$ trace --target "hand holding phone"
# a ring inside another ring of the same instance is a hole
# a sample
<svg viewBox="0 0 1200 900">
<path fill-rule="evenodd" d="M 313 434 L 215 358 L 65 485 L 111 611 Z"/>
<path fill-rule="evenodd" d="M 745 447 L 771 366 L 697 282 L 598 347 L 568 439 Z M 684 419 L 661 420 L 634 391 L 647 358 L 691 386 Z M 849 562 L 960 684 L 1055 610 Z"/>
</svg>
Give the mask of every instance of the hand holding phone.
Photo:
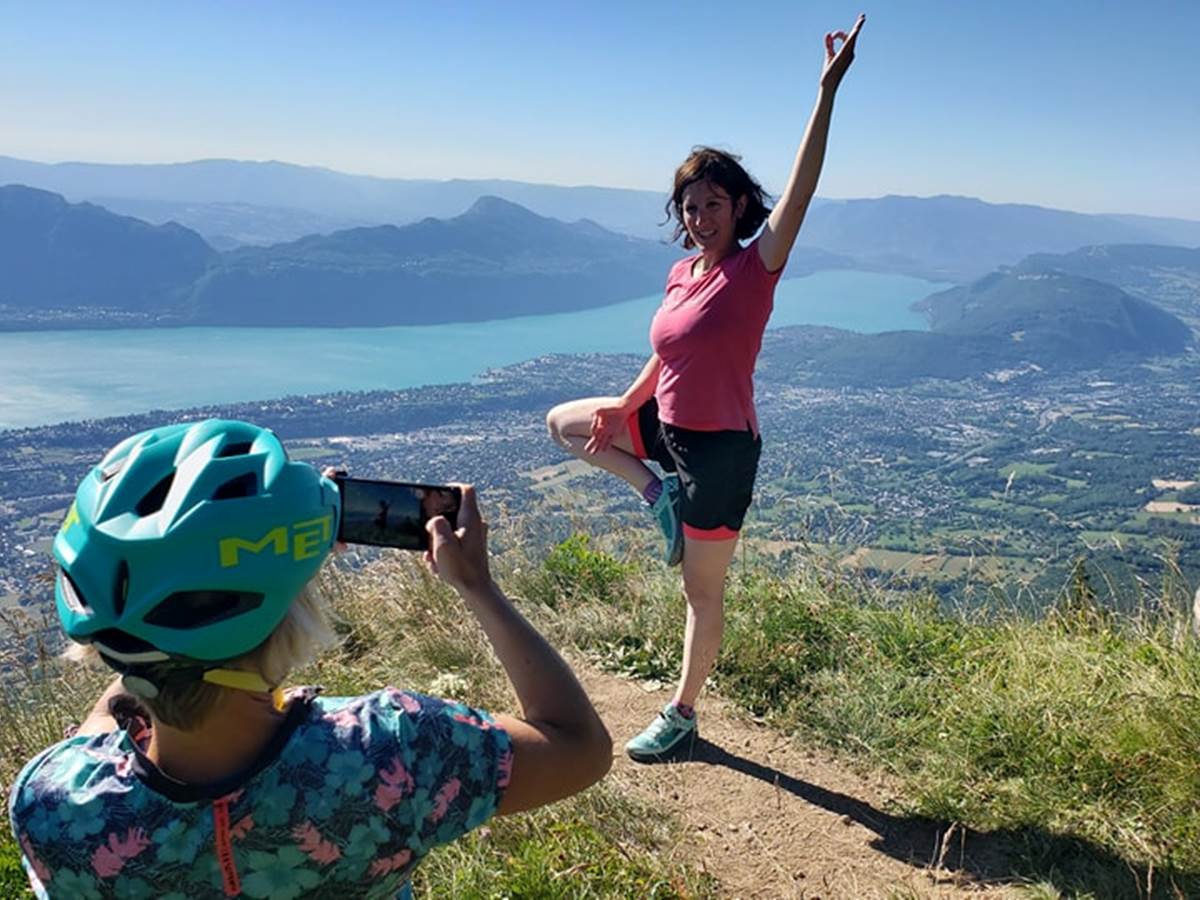
<svg viewBox="0 0 1200 900">
<path fill-rule="evenodd" d="M 497 590 L 490 574 L 487 545 L 487 524 L 482 519 L 478 508 L 474 488 L 465 484 L 461 488 L 461 501 L 456 527 L 436 521 L 427 527 L 432 535 L 432 546 L 425 556 L 432 572 L 456 590 L 470 603 L 474 594 L 481 591 Z"/>
<path fill-rule="evenodd" d="M 426 525 L 430 519 L 440 515 L 446 517 L 452 529 L 456 528 L 462 493 L 458 486 L 409 483 L 350 478 L 339 474 L 335 478 L 341 497 L 341 519 L 338 532 L 338 541 L 409 550 L 428 550 L 430 546 Z"/>
</svg>

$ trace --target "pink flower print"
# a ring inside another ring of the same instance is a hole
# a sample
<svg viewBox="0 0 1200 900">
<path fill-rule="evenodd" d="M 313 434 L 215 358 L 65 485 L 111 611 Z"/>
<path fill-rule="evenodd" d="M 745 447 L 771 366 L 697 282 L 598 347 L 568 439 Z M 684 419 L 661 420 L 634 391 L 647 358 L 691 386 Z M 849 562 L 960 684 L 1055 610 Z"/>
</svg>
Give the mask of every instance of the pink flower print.
<svg viewBox="0 0 1200 900">
<path fill-rule="evenodd" d="M 235 824 L 232 827 L 230 832 L 233 839 L 240 840 L 244 838 L 247 833 L 254 828 L 254 823 L 251 815 L 246 815 Z"/>
<path fill-rule="evenodd" d="M 123 867 L 124 861 L 106 846 L 102 844 L 94 853 L 91 860 L 92 867 L 99 877 L 108 878 L 117 875 Z"/>
<path fill-rule="evenodd" d="M 428 817 L 433 822 L 439 822 L 446 815 L 450 804 L 461 791 L 461 781 L 456 778 L 452 778 L 439 789 L 433 800 L 433 808 Z"/>
<path fill-rule="evenodd" d="M 477 728 L 482 731 L 488 730 L 494 727 L 492 723 L 482 718 L 477 718 L 467 714 L 461 713 L 456 713 L 451 717 L 456 721 L 470 725 Z"/>
<path fill-rule="evenodd" d="M 372 862 L 369 871 L 373 877 L 378 877 L 403 868 L 411 859 L 412 853 L 411 849 L 404 849 L 391 856 L 377 859 Z"/>
<path fill-rule="evenodd" d="M 415 714 L 421 711 L 421 705 L 417 700 L 407 693 L 394 690 L 388 695 L 392 703 L 399 706 L 406 712 L 410 714 Z"/>
<path fill-rule="evenodd" d="M 374 797 L 374 801 L 377 807 L 382 811 L 387 812 L 404 799 L 404 793 L 402 789 L 395 786 L 385 784 L 381 784 L 377 786 Z"/>
<path fill-rule="evenodd" d="M 350 705 L 334 712 L 327 714 L 326 719 L 332 723 L 336 728 L 343 729 L 351 729 L 356 727 L 360 724 L 358 710 Z"/>
<path fill-rule="evenodd" d="M 49 884 L 53 875 L 48 868 L 43 864 L 35 853 L 27 835 L 22 835 L 19 840 L 21 846 L 25 856 L 39 881 L 44 885 Z"/>
<path fill-rule="evenodd" d="M 411 775 L 407 771 L 400 756 L 394 756 L 387 768 L 379 770 L 376 774 L 382 783 L 377 786 L 374 798 L 375 803 L 382 811 L 387 812 L 405 797 L 411 794 L 414 788 L 414 781 Z"/>
<path fill-rule="evenodd" d="M 150 843 L 142 828 L 129 828 L 124 840 L 119 839 L 115 832 L 109 834 L 107 844 L 100 845 L 93 854 L 91 861 L 94 871 L 102 878 L 112 877 L 118 874 L 126 861 L 139 855 Z"/>
<path fill-rule="evenodd" d="M 293 836 L 297 839 L 299 849 L 321 865 L 328 865 L 341 858 L 341 849 L 331 842 L 323 839 L 316 827 L 308 820 L 293 829 Z"/>
<path fill-rule="evenodd" d="M 412 777 L 407 771 L 400 756 L 395 756 L 388 767 L 378 771 L 378 778 L 387 784 L 398 787 L 410 793 L 414 787 L 414 781 Z"/>
<path fill-rule="evenodd" d="M 501 788 L 507 787 L 511 779 L 513 760 L 513 755 L 511 750 L 506 750 L 500 758 L 498 762 L 498 768 L 499 774 L 497 780 L 497 786 Z"/>
</svg>

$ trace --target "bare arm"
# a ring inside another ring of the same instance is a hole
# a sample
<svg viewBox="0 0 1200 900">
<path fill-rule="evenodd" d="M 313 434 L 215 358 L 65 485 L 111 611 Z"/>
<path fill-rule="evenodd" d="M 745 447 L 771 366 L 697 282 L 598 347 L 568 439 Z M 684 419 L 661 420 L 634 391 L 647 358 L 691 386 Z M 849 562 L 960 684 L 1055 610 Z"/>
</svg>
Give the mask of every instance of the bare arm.
<svg viewBox="0 0 1200 900">
<path fill-rule="evenodd" d="M 622 396 L 622 405 L 630 409 L 637 409 L 653 395 L 656 389 L 659 372 L 662 364 L 660 358 L 656 353 L 652 353 L 642 370 Z"/>
<path fill-rule="evenodd" d="M 793 165 L 788 182 L 757 243 L 760 255 L 767 270 L 773 272 L 785 265 L 817 186 L 824 160 L 835 94 L 840 83 L 854 57 L 855 45 L 866 16 L 860 15 L 849 35 L 839 32 L 826 35 L 826 62 L 821 79 L 817 98 Z M 840 37 L 845 42 L 835 54 L 832 43 Z"/>
<path fill-rule="evenodd" d="M 603 777 L 612 764 L 612 746 L 608 732 L 569 666 L 512 605 L 491 578 L 487 565 L 486 524 L 481 521 L 473 489 L 464 485 L 458 531 L 452 532 L 445 518 L 438 517 L 428 523 L 433 545 L 426 557 L 437 574 L 456 589 L 481 626 L 513 686 L 522 709 L 522 717 L 498 716 L 496 721 L 509 733 L 513 748 L 513 767 L 510 781 L 497 811 L 506 814 L 542 806 L 582 790 Z"/>
</svg>

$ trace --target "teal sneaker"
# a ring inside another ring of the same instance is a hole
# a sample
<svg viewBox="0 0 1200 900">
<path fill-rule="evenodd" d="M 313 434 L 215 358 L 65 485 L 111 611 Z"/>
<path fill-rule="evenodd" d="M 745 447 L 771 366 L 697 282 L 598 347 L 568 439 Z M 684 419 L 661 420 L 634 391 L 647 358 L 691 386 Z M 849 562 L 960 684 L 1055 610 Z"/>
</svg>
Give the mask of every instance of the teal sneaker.
<svg viewBox="0 0 1200 900">
<path fill-rule="evenodd" d="M 641 733 L 625 744 L 626 753 L 634 760 L 641 762 L 653 762 L 681 746 L 683 742 L 693 740 L 698 733 L 696 717 L 685 718 L 672 703 L 668 703 L 651 724 Z"/>
<path fill-rule="evenodd" d="M 662 478 L 662 493 L 650 508 L 657 520 L 661 531 L 666 541 L 665 560 L 669 566 L 679 565 L 682 561 L 684 542 L 680 513 L 681 509 L 682 489 L 678 475 L 672 474 Z"/>
</svg>

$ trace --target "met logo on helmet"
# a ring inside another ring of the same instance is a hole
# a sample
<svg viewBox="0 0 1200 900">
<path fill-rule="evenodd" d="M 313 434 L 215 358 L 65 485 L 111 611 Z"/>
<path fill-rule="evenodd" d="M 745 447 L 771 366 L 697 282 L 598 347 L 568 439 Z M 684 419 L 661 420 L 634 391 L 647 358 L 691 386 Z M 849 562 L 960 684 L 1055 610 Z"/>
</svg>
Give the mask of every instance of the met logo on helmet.
<svg viewBox="0 0 1200 900">
<path fill-rule="evenodd" d="M 68 531 L 72 524 L 80 524 L 80 519 L 77 508 L 76 502 L 73 502 L 69 508 L 66 516 L 60 528 L 60 533 L 64 533 Z"/>
<path fill-rule="evenodd" d="M 257 554 L 269 548 L 276 556 L 290 553 L 293 559 L 298 561 L 317 557 L 329 544 L 332 537 L 332 514 L 321 517 L 272 528 L 257 541 L 238 537 L 227 537 L 219 540 L 219 555 L 221 568 L 234 567 L 240 564 L 242 551 Z"/>
</svg>

